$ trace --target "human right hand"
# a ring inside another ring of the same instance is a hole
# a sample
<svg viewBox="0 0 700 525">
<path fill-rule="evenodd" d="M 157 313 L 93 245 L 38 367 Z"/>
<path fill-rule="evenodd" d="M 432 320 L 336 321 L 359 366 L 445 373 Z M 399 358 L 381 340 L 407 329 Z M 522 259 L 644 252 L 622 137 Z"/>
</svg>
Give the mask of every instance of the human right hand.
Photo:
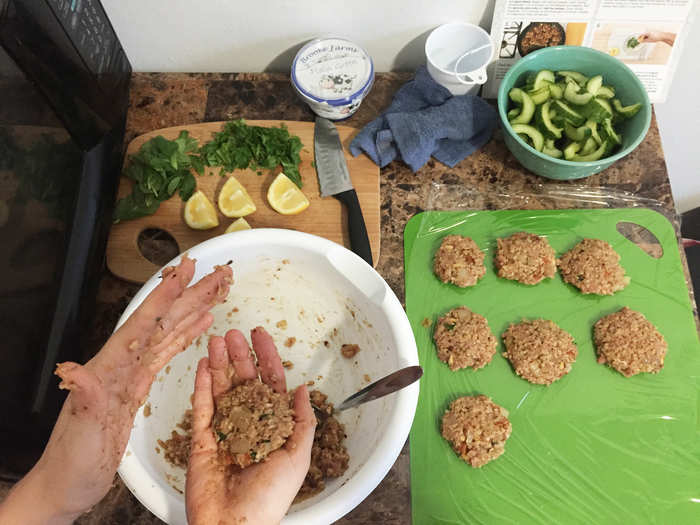
<svg viewBox="0 0 700 525">
<path fill-rule="evenodd" d="M 638 39 L 640 43 L 647 43 L 662 42 L 670 46 L 674 45 L 676 34 L 671 32 L 655 31 L 649 31 L 639 35 Z"/>
<path fill-rule="evenodd" d="M 217 446 L 212 427 L 216 398 L 235 385 L 259 377 L 276 392 L 286 392 L 286 384 L 283 366 L 272 339 L 263 328 L 259 327 L 251 331 L 251 338 L 257 359 L 257 363 L 242 333 L 231 329 L 224 337 L 212 336 L 209 340 L 209 357 L 201 359 L 197 369 L 193 402 L 192 444 L 187 475 L 185 496 L 188 522 L 194 525 L 220 525 L 245 523 L 266 525 L 279 523 L 292 503 L 308 472 L 316 422 L 306 386 L 299 386 L 294 394 L 295 427 L 285 445 L 268 456 L 266 460 L 243 469 L 222 466 L 218 461 Z"/>
</svg>

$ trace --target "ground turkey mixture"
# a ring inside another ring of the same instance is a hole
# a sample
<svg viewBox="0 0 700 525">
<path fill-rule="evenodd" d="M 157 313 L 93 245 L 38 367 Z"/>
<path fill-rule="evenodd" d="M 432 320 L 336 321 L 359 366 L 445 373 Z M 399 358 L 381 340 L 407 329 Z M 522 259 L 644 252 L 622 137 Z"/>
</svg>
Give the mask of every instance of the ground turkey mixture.
<svg viewBox="0 0 700 525">
<path fill-rule="evenodd" d="M 596 239 L 584 239 L 562 256 L 557 262 L 562 276 L 565 281 L 580 289 L 585 294 L 611 295 L 627 286 L 631 280 L 625 274 L 624 268 L 619 264 L 620 257 L 614 250 L 611 245 L 604 241 Z"/>
<path fill-rule="evenodd" d="M 457 235 L 450 235 L 444 237 L 434 259 L 434 272 L 441 281 L 454 284 L 460 287 L 474 286 L 487 272 L 483 262 L 485 255 L 471 238 Z"/>
<path fill-rule="evenodd" d="M 513 234 L 509 237 L 497 239 L 497 250 L 495 258 L 495 265 L 498 270 L 499 277 L 520 282 L 527 285 L 535 285 L 544 279 L 553 277 L 556 272 L 556 260 L 555 253 L 549 244 L 546 238 L 534 234 L 523 232 Z"/>
<path fill-rule="evenodd" d="M 328 415 L 321 421 L 319 417 L 312 448 L 310 469 L 295 500 L 297 502 L 312 496 L 322 491 L 325 487 L 325 479 L 339 477 L 347 470 L 349 462 L 349 456 L 343 442 L 346 438 L 344 426 L 332 415 L 333 405 L 327 402 L 327 396 L 318 390 L 312 390 L 310 394 L 311 403 Z M 163 450 L 165 459 L 173 465 L 186 469 L 189 458 L 191 443 L 192 410 L 187 410 L 181 423 L 177 425 L 185 434 L 172 431 L 172 437 L 166 441 L 158 440 L 158 443 Z"/>
<path fill-rule="evenodd" d="M 436 324 L 433 336 L 437 350 L 438 358 L 449 366 L 451 370 L 457 370 L 468 367 L 475 369 L 481 368 L 490 362 L 496 350 L 497 340 L 492 333 L 485 318 L 466 307 L 462 306 L 450 311 L 439 319 Z"/>
<path fill-rule="evenodd" d="M 269 386 L 256 379 L 254 379 L 237 386 L 216 399 L 216 410 L 213 418 L 212 425 L 218 441 L 219 456 L 225 464 L 233 464 L 243 468 L 263 460 L 271 453 L 283 446 L 287 439 L 292 434 L 294 427 L 294 412 L 292 406 L 292 398 L 289 393 L 277 393 Z"/>
<path fill-rule="evenodd" d="M 325 487 L 325 479 L 339 477 L 347 470 L 349 462 L 349 456 L 343 442 L 346 437 L 344 426 L 331 415 L 333 411 L 333 404 L 327 402 L 327 396 L 318 390 L 311 390 L 310 395 L 311 403 L 328 416 L 320 419 L 317 415 L 318 421 L 311 454 L 311 465 L 301 488 L 296 497 L 295 502 L 308 498 L 322 491 Z"/>
<path fill-rule="evenodd" d="M 657 373 L 664 367 L 664 360 L 667 350 L 667 344 L 665 340 L 652 323 L 647 320 L 643 314 L 625 307 L 618 311 L 606 316 L 597 321 L 594 326 L 594 341 L 598 356 L 598 363 L 606 363 L 626 377 L 630 377 L 642 372 Z"/>
<path fill-rule="evenodd" d="M 193 410 L 189 409 L 185 411 L 182 421 L 176 425 L 180 429 L 185 433 L 183 435 L 175 430 L 171 431 L 171 437 L 165 441 L 159 440 L 157 442 L 163 450 L 164 458 L 173 465 L 186 469 L 188 464 L 191 445 L 192 411 Z"/>
<path fill-rule="evenodd" d="M 523 321 L 517 324 L 511 324 L 502 336 L 506 349 L 503 355 L 510 361 L 517 375 L 532 383 L 548 385 L 559 379 L 568 373 L 577 356 L 578 352 L 573 337 L 550 320 L 539 319 L 532 321 Z"/>
<path fill-rule="evenodd" d="M 512 431 L 511 424 L 507 418 L 508 412 L 484 395 L 461 397 L 452 402 L 442 419 L 442 435 L 451 445 L 454 450 L 462 459 L 473 467 L 478 468 L 499 457 L 505 450 L 505 443 Z"/>
</svg>

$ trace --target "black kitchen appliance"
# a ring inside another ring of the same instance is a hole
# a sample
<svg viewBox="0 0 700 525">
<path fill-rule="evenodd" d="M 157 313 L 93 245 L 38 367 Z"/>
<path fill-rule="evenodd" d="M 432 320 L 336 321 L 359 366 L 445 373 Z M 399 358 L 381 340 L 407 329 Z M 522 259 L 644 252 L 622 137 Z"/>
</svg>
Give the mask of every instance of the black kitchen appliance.
<svg viewBox="0 0 700 525">
<path fill-rule="evenodd" d="M 123 152 L 123 140 L 131 67 L 99 0 L 0 0 L 0 411 L 0 473 L 5 477 L 22 474 L 34 463 L 43 448 L 66 394 L 59 391 L 53 371 L 57 362 L 81 359 L 80 337 L 89 329 L 112 212 Z"/>
</svg>

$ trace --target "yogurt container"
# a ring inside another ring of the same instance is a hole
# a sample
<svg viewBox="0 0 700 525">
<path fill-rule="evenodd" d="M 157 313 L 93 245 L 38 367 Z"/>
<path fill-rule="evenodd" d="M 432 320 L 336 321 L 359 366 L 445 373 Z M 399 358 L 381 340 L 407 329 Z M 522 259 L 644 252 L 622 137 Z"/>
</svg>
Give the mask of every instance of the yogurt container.
<svg viewBox="0 0 700 525">
<path fill-rule="evenodd" d="M 374 69 L 372 59 L 362 47 L 344 38 L 333 37 L 313 40 L 305 45 L 296 55 L 291 68 L 291 82 L 296 92 L 311 108 L 319 116 L 333 120 L 348 118 L 358 109 L 364 96 L 370 91 L 374 80 Z"/>
</svg>

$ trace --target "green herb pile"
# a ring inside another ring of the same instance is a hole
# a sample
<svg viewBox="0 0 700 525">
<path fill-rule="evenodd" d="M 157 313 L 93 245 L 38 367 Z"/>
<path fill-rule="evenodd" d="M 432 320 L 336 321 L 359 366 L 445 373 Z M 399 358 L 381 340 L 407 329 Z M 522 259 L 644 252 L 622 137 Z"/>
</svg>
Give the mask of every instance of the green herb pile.
<svg viewBox="0 0 700 525">
<path fill-rule="evenodd" d="M 198 174 L 203 174 L 204 168 L 201 158 L 197 156 L 197 140 L 189 136 L 188 131 L 182 130 L 178 138 L 173 141 L 157 136 L 144 143 L 137 154 L 130 156 L 129 163 L 123 174 L 133 182 L 132 193 L 117 202 L 114 216 L 116 222 L 133 219 L 152 214 L 157 210 L 161 202 L 169 198 L 178 192 L 183 201 L 189 199 L 196 187 L 196 181 L 191 171 L 192 167 Z"/>
<path fill-rule="evenodd" d="M 635 48 L 640 44 L 640 41 L 635 37 L 631 37 L 627 42 L 627 47 L 634 49 Z"/>
<path fill-rule="evenodd" d="M 227 122 L 222 131 L 214 134 L 213 140 L 203 145 L 200 149 L 200 154 L 205 164 L 211 167 L 222 167 L 223 172 L 231 172 L 235 169 L 266 169 L 271 170 L 281 165 L 283 172 L 301 189 L 302 183 L 299 168 L 302 144 L 298 136 L 290 135 L 284 123 L 278 128 L 272 128 L 253 126 L 248 126 L 243 119 Z"/>
<path fill-rule="evenodd" d="M 280 165 L 285 173 L 300 189 L 302 184 L 299 168 L 302 144 L 298 136 L 290 135 L 284 123 L 278 128 L 249 126 L 242 119 L 226 123 L 223 130 L 214 134 L 213 139 L 199 148 L 196 140 L 183 130 L 174 142 L 159 135 L 144 143 L 137 154 L 130 156 L 129 163 L 123 174 L 134 182 L 132 193 L 117 202 L 114 217 L 116 222 L 133 219 L 153 214 L 162 202 L 178 192 L 183 201 L 189 199 L 197 185 L 191 169 L 202 175 L 205 166 L 222 168 L 220 175 L 239 169 L 274 169 Z"/>
</svg>

